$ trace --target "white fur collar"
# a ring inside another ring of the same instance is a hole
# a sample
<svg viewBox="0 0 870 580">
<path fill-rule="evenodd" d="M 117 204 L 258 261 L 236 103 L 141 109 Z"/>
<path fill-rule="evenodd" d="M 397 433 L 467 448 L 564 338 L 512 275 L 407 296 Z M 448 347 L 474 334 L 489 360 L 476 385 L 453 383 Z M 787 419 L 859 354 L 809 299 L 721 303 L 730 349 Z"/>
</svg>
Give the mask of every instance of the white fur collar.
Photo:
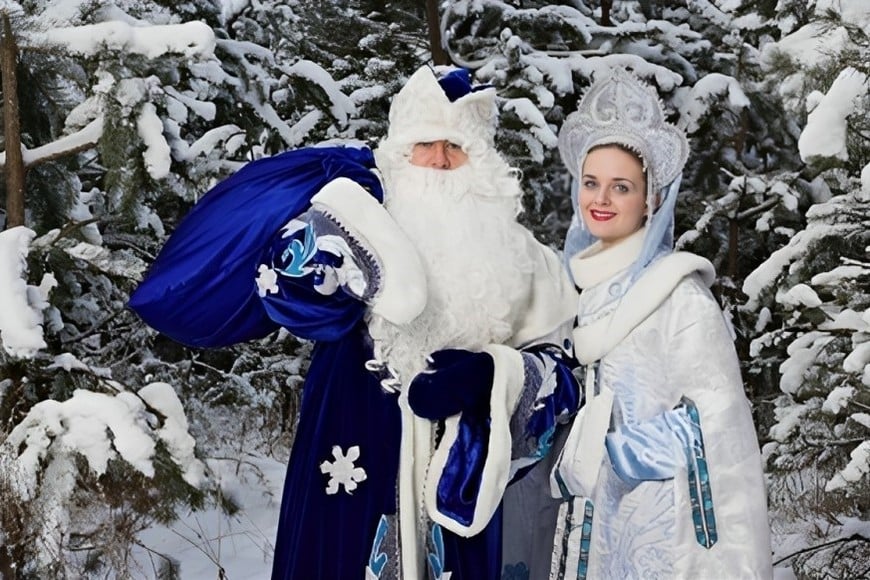
<svg viewBox="0 0 870 580">
<path fill-rule="evenodd" d="M 586 289 L 611 278 L 621 271 L 627 268 L 637 259 L 642 249 L 646 230 L 642 228 L 623 241 L 604 249 L 600 241 L 596 242 L 570 259 L 569 264 L 575 283 L 582 289 Z"/>
<path fill-rule="evenodd" d="M 682 279 L 695 272 L 699 273 L 704 283 L 709 286 L 715 280 L 715 271 L 711 263 L 704 258 L 688 252 L 676 252 L 664 256 L 650 265 L 620 300 L 619 305 L 603 317 L 591 320 L 583 326 L 579 326 L 573 330 L 575 355 L 581 363 L 588 364 L 600 359 L 608 353 L 663 303 Z M 599 255 L 609 254 L 623 244 L 619 244 L 600 253 Z M 584 303 L 584 295 L 581 293 L 580 304 Z"/>
</svg>

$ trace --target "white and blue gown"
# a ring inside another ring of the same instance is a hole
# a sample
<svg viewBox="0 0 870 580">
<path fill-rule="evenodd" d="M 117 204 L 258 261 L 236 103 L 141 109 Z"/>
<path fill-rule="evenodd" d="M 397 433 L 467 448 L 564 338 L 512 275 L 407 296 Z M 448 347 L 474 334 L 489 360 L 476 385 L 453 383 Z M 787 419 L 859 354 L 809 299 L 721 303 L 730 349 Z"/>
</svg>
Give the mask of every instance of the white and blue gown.
<svg viewBox="0 0 870 580">
<path fill-rule="evenodd" d="M 569 260 L 574 279 L 581 288 L 576 328 L 573 333 L 576 358 L 587 367 L 585 406 L 576 418 L 552 476 L 552 495 L 565 499 L 557 528 L 551 571 L 551 579 L 594 580 L 641 578 L 683 579 L 710 578 L 754 580 L 772 578 L 771 546 L 763 468 L 749 403 L 746 397 L 731 333 L 720 309 L 708 288 L 715 276 L 711 263 L 691 253 L 662 250 L 632 281 L 629 269 L 641 253 L 646 233 L 642 230 L 607 249 L 596 243 Z"/>
</svg>

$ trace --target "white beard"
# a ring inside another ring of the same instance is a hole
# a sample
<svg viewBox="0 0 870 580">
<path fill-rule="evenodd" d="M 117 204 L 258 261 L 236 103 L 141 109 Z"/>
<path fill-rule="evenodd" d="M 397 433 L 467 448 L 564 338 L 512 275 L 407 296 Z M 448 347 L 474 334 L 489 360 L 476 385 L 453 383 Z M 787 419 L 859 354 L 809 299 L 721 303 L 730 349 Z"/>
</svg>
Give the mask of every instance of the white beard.
<svg viewBox="0 0 870 580">
<path fill-rule="evenodd" d="M 414 376 L 426 367 L 426 356 L 443 348 L 461 348 L 478 351 L 488 344 L 506 342 L 513 334 L 521 297 L 526 291 L 532 266 L 527 247 L 527 235 L 516 221 L 520 191 L 518 181 L 504 161 L 492 151 L 454 170 L 436 170 L 411 166 L 404 159 L 395 164 L 382 157 L 377 159 L 385 179 L 386 207 L 415 245 L 427 272 L 428 300 L 423 313 L 409 324 L 399 327 L 372 313 L 369 317 L 369 331 L 374 341 L 375 359 L 387 363 L 403 385 L 407 385 Z"/>
</svg>

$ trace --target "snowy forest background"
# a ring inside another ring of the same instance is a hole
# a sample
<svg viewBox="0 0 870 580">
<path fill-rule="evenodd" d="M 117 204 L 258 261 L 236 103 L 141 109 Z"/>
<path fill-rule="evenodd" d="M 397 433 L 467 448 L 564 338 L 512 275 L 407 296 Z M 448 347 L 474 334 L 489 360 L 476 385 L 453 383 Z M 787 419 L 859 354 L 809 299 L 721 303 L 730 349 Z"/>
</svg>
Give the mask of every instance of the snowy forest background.
<svg viewBox="0 0 870 580">
<path fill-rule="evenodd" d="M 374 142 L 385 133 L 389 99 L 421 63 L 454 63 L 497 87 L 502 120 L 497 144 L 524 173 L 526 222 L 543 241 L 558 248 L 570 217 L 569 182 L 555 147 L 557 129 L 597 70 L 626 65 L 657 86 L 673 120 L 688 131 L 693 143 L 678 209 L 679 246 L 711 258 L 720 276 L 715 289 L 732 320 L 767 468 L 777 576 L 781 578 L 870 578 L 870 35 L 870 4 L 865 0 L 462 0 L 453 2 L 365 0 L 0 0 L 4 141 L 0 236 L 0 575 L 7 578 L 267 578 L 283 477 L 310 346 L 281 331 L 261 341 L 213 351 L 187 349 L 146 328 L 124 304 L 169 233 L 202 193 L 249 160 L 328 140 Z"/>
</svg>

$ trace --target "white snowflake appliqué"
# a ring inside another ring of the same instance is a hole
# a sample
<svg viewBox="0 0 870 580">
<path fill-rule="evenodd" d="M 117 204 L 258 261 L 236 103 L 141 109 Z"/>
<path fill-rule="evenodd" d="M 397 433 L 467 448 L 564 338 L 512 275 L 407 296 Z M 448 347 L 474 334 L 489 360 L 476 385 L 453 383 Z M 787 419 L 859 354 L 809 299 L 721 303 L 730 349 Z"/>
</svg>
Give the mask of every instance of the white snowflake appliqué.
<svg viewBox="0 0 870 580">
<path fill-rule="evenodd" d="M 259 274 L 256 280 L 259 296 L 264 297 L 268 293 L 276 294 L 278 291 L 277 279 L 278 275 L 276 271 L 265 264 L 261 264 L 258 269 Z"/>
<path fill-rule="evenodd" d="M 357 488 L 357 483 L 365 480 L 367 476 L 364 469 L 359 467 L 355 467 L 354 461 L 358 459 L 360 455 L 360 451 L 359 446 L 353 446 L 349 448 L 346 455 L 342 451 L 341 447 L 336 445 L 332 447 L 332 454 L 335 459 L 333 462 L 325 461 L 321 463 L 320 468 L 322 473 L 331 475 L 326 488 L 326 493 L 331 495 L 337 493 L 340 485 L 344 485 L 345 491 L 349 494 Z"/>
</svg>

